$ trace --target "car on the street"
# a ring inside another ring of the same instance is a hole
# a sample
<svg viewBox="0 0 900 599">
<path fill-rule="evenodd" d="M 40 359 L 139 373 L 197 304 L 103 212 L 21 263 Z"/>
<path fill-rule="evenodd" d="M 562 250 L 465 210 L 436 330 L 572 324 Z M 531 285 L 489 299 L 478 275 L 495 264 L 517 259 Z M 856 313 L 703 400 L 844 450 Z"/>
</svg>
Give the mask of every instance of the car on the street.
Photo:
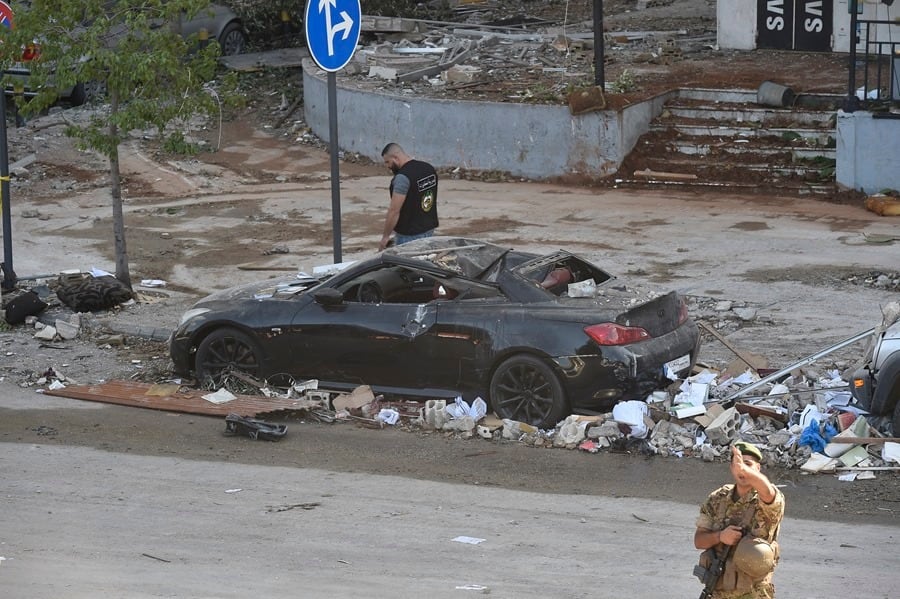
<svg viewBox="0 0 900 599">
<path fill-rule="evenodd" d="M 202 10 L 192 19 L 183 19 L 179 24 L 180 34 L 186 38 L 205 32 L 206 39 L 215 41 L 219 44 L 221 56 L 235 55 L 244 52 L 248 41 L 246 30 L 240 17 L 230 7 L 212 3 L 206 9 Z M 20 94 L 27 98 L 36 95 L 37 91 L 29 87 L 30 72 L 29 63 L 40 56 L 40 43 L 27 46 L 23 51 L 21 60 L 4 71 L 8 81 L 6 88 L 6 95 Z M 57 90 L 57 95 L 59 100 L 73 106 L 80 106 L 93 97 L 103 93 L 102 85 L 97 82 L 80 82 L 72 87 Z M 113 44 L 117 35 L 113 35 Z"/>
<path fill-rule="evenodd" d="M 320 388 L 341 391 L 368 384 L 376 393 L 405 398 L 484 399 L 498 416 L 549 428 L 570 413 L 601 413 L 622 400 L 640 399 L 693 369 L 699 349 L 699 329 L 688 314 L 686 300 L 675 291 L 658 290 L 624 281 L 586 260 L 562 249 L 542 256 L 472 239 L 438 236 L 403 244 L 322 277 L 302 274 L 245 285 L 217 292 L 197 302 L 183 317 L 170 339 L 170 355 L 176 372 L 205 384 L 221 382 L 222 375 L 237 370 L 262 380 L 285 376 L 294 381 L 318 379 Z"/>
<path fill-rule="evenodd" d="M 890 305 L 895 321 L 887 322 L 877 329 L 873 341 L 866 353 L 862 366 L 855 371 L 851 378 L 851 393 L 861 407 L 875 417 L 887 417 L 891 419 L 893 436 L 900 436 L 900 305 L 893 301 Z"/>
</svg>

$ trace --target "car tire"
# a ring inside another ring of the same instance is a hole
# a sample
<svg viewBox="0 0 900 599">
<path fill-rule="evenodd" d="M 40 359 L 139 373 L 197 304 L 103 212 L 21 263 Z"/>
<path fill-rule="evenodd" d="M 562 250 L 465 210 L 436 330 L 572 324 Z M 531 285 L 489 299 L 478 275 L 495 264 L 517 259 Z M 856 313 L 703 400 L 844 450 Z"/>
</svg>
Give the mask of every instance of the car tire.
<svg viewBox="0 0 900 599">
<path fill-rule="evenodd" d="M 892 436 L 896 437 L 900 436 L 900 400 L 898 400 L 894 407 L 893 415 L 892 420 Z"/>
<path fill-rule="evenodd" d="M 239 24 L 235 22 L 230 22 L 223 30 L 217 39 L 220 46 L 220 51 L 222 56 L 226 56 L 240 54 L 244 51 L 247 42 L 247 38 Z"/>
<path fill-rule="evenodd" d="M 84 83 L 77 83 L 72 89 L 69 99 L 69 103 L 74 107 L 81 106 L 87 102 L 87 91 Z"/>
<path fill-rule="evenodd" d="M 203 339 L 197 350 L 195 364 L 196 377 L 200 381 L 211 379 L 216 382 L 221 376 L 229 371 L 235 370 L 262 379 L 262 352 L 256 342 L 248 335 L 238 330 L 231 328 L 221 328 L 212 332 Z"/>
<path fill-rule="evenodd" d="M 491 406 L 498 417 L 526 423 L 539 428 L 552 428 L 567 412 L 567 403 L 562 385 L 551 367 L 535 356 L 527 355 L 517 355 L 506 360 L 497 367 L 491 379 L 489 396 Z"/>
<path fill-rule="evenodd" d="M 93 82 L 81 82 L 74 86 L 68 100 L 71 107 L 77 107 L 93 101 L 102 98 L 106 95 L 106 87 L 105 83 Z"/>
</svg>

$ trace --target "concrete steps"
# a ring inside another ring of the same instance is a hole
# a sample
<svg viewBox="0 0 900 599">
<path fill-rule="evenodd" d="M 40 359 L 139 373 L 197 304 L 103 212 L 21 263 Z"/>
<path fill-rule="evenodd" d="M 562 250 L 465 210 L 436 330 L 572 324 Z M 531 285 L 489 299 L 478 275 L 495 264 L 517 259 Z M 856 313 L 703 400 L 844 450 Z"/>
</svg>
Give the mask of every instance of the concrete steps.
<svg viewBox="0 0 900 599">
<path fill-rule="evenodd" d="M 638 141 L 618 172 L 615 183 L 620 186 L 673 185 L 684 188 L 729 188 L 784 195 L 826 194 L 834 191 L 835 137 L 836 110 L 843 98 L 834 96 L 799 94 L 790 107 L 761 106 L 756 90 L 721 90 L 683 89 L 666 102 L 661 112 L 650 124 L 647 131 Z"/>
</svg>

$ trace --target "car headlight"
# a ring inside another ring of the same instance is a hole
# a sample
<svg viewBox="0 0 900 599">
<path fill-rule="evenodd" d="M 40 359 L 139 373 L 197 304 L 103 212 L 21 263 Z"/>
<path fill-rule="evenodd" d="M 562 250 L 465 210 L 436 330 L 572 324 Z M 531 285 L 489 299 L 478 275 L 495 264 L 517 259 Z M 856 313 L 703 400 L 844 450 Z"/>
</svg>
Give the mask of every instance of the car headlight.
<svg viewBox="0 0 900 599">
<path fill-rule="evenodd" d="M 209 308 L 195 308 L 187 311 L 182 315 L 178 326 L 180 327 L 189 321 L 203 314 L 207 313 L 211 311 Z"/>
</svg>

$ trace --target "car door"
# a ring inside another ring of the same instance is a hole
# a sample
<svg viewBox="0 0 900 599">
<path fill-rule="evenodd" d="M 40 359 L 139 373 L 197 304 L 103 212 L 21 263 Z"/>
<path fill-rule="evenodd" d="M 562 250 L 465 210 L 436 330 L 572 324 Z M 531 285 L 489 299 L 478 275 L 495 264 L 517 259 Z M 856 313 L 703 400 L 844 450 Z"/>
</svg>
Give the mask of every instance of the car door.
<svg viewBox="0 0 900 599">
<path fill-rule="evenodd" d="M 429 380 L 429 366 L 427 357 L 422 351 L 420 344 L 435 324 L 436 308 L 430 294 L 412 295 L 415 280 L 393 267 L 386 267 L 365 272 L 336 287 L 343 294 L 344 300 L 334 306 L 313 302 L 298 313 L 292 324 L 292 341 L 295 353 L 306 357 L 311 362 L 302 369 L 325 381 L 410 388 L 418 388 Z M 378 288 L 377 292 L 367 293 L 369 286 Z"/>
</svg>

